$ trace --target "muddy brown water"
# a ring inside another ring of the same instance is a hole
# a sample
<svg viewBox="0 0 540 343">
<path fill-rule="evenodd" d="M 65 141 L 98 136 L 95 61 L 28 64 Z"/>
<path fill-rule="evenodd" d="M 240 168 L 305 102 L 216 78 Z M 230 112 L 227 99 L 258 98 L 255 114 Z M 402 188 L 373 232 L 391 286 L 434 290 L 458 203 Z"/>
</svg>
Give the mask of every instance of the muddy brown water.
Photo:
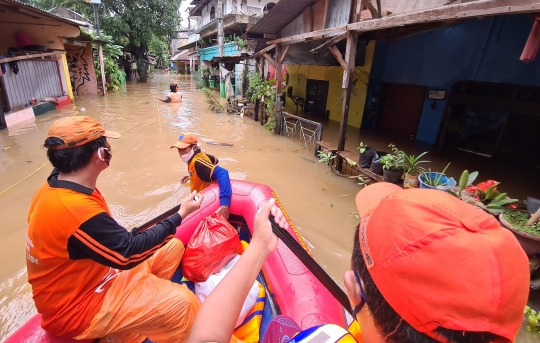
<svg viewBox="0 0 540 343">
<path fill-rule="evenodd" d="M 129 84 L 118 92 L 109 94 L 108 98 L 94 97 L 78 97 L 73 105 L 36 117 L 35 122 L 13 129 L 0 131 L 0 192 L 15 184 L 13 188 L 0 195 L 0 258 L 1 262 L 0 273 L 0 343 L 35 313 L 25 267 L 25 239 L 27 210 L 34 193 L 46 179 L 52 169 L 47 163 L 46 152 L 42 147 L 47 131 L 54 120 L 71 114 L 92 116 L 110 129 L 122 133 L 122 139 L 111 141 L 113 156 L 111 166 L 99 176 L 98 186 L 108 202 L 116 220 L 126 227 L 133 227 L 175 206 L 189 192 L 188 185 L 180 185 L 180 180 L 186 172 L 186 167 L 175 151 L 168 149 L 181 132 L 190 131 L 199 134 L 203 150 L 218 157 L 233 179 L 240 179 L 266 184 L 273 188 L 320 264 L 342 287 L 342 275 L 349 265 L 354 228 L 358 220 L 355 216 L 354 197 L 360 188 L 354 180 L 333 176 L 326 165 L 318 163 L 314 155 L 300 148 L 300 143 L 270 133 L 250 118 L 214 113 L 206 108 L 202 94 L 187 76 L 155 75 L 145 84 Z M 171 80 L 178 81 L 184 97 L 183 104 L 164 104 L 155 99 L 165 95 Z M 231 148 L 207 144 L 206 140 L 234 144 Z M 533 341 L 534 337 L 523 330 L 522 342 Z M 347 145 L 358 144 L 356 140 Z"/>
</svg>

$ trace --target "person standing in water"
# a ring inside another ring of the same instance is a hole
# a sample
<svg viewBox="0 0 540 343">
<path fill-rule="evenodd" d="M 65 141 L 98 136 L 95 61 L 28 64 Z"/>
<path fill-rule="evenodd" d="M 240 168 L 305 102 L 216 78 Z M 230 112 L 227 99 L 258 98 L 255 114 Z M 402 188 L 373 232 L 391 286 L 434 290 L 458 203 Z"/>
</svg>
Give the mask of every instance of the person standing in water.
<svg viewBox="0 0 540 343">
<path fill-rule="evenodd" d="M 165 99 L 157 99 L 159 100 L 166 103 L 177 103 L 182 102 L 182 96 L 179 90 L 178 86 L 176 82 L 174 82 L 170 84 L 170 92 Z"/>
<path fill-rule="evenodd" d="M 182 184 L 190 181 L 190 192 L 196 191 L 200 192 L 215 182 L 218 183 L 220 191 L 220 207 L 217 212 L 221 214 L 224 218 L 228 219 L 229 215 L 229 208 L 231 204 L 232 190 L 228 171 L 217 165 L 219 161 L 216 157 L 205 153 L 198 147 L 198 143 L 196 135 L 192 133 L 183 133 L 178 138 L 176 143 L 170 147 L 177 149 L 181 159 L 187 164 L 189 174 L 184 176 L 181 181 Z"/>
</svg>

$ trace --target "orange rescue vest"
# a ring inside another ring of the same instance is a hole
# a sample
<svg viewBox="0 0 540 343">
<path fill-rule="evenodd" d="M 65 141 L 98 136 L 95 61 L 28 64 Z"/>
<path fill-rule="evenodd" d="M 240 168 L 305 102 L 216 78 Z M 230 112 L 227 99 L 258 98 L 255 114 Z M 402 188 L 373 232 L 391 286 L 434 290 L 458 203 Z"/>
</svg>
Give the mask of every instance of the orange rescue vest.
<svg viewBox="0 0 540 343">
<path fill-rule="evenodd" d="M 193 192 L 195 189 L 198 193 L 211 185 L 211 184 L 215 182 L 207 182 L 202 180 L 199 176 L 196 171 L 195 164 L 197 162 L 205 164 L 211 171 L 211 176 L 216 166 L 211 161 L 209 157 L 203 152 L 199 151 L 194 155 L 188 163 L 188 170 L 190 178 L 190 192 Z"/>
</svg>

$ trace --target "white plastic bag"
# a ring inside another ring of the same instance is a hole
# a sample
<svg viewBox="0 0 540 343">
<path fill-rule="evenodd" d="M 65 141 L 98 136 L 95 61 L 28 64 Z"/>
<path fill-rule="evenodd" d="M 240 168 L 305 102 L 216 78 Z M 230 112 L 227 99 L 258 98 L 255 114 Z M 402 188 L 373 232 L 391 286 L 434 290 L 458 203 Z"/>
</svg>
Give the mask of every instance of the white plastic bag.
<svg viewBox="0 0 540 343">
<path fill-rule="evenodd" d="M 211 275 L 205 282 L 195 283 L 195 294 L 200 301 L 202 304 L 219 283 L 232 268 L 240 258 L 240 255 L 237 255 L 220 270 L 215 274 Z M 255 281 L 249 292 L 247 297 L 244 303 L 235 327 L 237 327 L 242 323 L 249 312 L 253 307 L 257 301 L 259 290 L 259 285 L 258 281 Z"/>
</svg>

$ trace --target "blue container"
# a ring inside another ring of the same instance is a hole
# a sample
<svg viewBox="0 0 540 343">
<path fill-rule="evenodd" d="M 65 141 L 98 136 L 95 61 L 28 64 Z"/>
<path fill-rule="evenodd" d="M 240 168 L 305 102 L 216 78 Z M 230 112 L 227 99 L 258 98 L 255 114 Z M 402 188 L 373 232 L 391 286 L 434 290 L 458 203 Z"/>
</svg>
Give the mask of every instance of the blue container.
<svg viewBox="0 0 540 343">
<path fill-rule="evenodd" d="M 438 179 L 441 174 L 442 173 L 434 172 L 424 172 L 426 173 L 422 173 L 419 177 L 420 188 L 431 189 L 440 189 L 429 185 L 424 182 L 424 178 L 429 175 L 430 179 Z M 442 174 L 441 181 L 441 186 L 445 188 L 456 186 L 456 182 L 454 178 L 448 178 L 446 175 Z"/>
</svg>

